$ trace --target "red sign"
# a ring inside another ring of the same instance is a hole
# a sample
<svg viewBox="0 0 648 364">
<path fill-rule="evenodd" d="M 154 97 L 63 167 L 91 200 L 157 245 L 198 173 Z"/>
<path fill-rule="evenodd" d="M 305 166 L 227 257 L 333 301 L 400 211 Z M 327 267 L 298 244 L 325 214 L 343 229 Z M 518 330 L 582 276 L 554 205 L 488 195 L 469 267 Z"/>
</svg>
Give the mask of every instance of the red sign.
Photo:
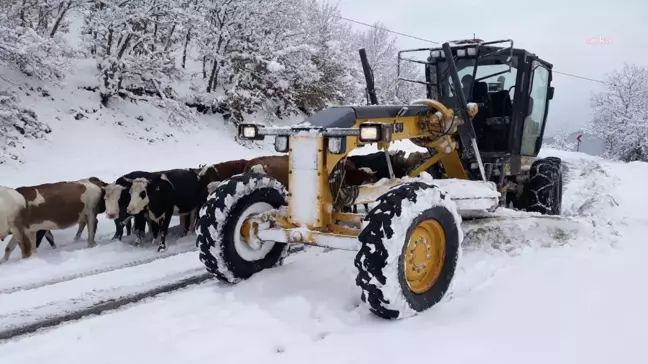
<svg viewBox="0 0 648 364">
<path fill-rule="evenodd" d="M 579 143 L 581 143 L 582 142 L 581 137 L 582 139 L 582 135 L 578 135 L 576 138 L 578 142 Z"/>
</svg>

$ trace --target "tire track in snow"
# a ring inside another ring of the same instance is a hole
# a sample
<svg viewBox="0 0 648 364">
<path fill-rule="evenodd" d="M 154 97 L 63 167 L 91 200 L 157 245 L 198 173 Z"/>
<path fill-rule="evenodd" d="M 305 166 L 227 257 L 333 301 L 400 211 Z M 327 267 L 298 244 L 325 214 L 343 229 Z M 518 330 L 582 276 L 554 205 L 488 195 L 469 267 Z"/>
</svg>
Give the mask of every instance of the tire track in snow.
<svg viewBox="0 0 648 364">
<path fill-rule="evenodd" d="M 65 282 L 77 279 L 110 272 L 122 269 L 134 267 L 141 265 L 148 264 L 157 260 L 164 259 L 197 250 L 196 246 L 190 246 L 174 252 L 164 253 L 147 258 L 133 261 L 123 264 L 110 266 L 85 272 L 72 274 L 34 283 L 10 287 L 0 289 L 0 294 L 8 294 L 20 291 L 37 289 L 47 286 Z"/>
<path fill-rule="evenodd" d="M 12 339 L 62 324 L 69 321 L 78 320 L 90 315 L 98 315 L 107 311 L 115 310 L 126 305 L 136 303 L 145 299 L 154 297 L 164 293 L 168 293 L 205 282 L 214 276 L 210 273 L 202 273 L 187 278 L 155 287 L 151 289 L 123 296 L 119 298 L 114 298 L 108 299 L 85 308 L 69 312 L 42 320 L 24 325 L 9 328 L 0 332 L 0 341 Z"/>
<path fill-rule="evenodd" d="M 212 279 L 214 275 L 208 272 L 200 273 L 204 268 L 187 271 L 188 272 L 197 272 L 188 277 L 158 285 L 149 289 L 116 297 L 106 298 L 89 306 L 49 317 L 34 322 L 30 322 L 22 325 L 16 325 L 0 331 L 0 342 L 20 337 L 63 324 L 68 322 L 82 319 L 88 316 L 101 314 L 109 311 L 113 311 L 127 305 L 137 303 L 143 300 L 157 296 L 164 293 L 169 293 L 200 284 Z M 292 245 L 290 250 L 288 256 L 302 254 L 306 251 L 305 246 L 296 245 Z M 182 252 L 178 252 L 161 257 L 155 257 L 150 262 L 180 254 Z M 145 260 L 139 260 L 139 264 L 130 266 L 143 265 Z M 112 270 L 127 269 L 128 267 L 123 267 Z M 87 277 L 91 275 L 86 275 L 75 279 Z"/>
</svg>

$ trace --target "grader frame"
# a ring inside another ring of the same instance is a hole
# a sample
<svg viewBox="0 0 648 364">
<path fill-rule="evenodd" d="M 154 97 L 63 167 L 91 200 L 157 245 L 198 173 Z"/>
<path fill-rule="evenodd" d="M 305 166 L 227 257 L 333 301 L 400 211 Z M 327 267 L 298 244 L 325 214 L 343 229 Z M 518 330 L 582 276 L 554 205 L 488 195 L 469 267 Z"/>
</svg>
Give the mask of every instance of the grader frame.
<svg viewBox="0 0 648 364">
<path fill-rule="evenodd" d="M 288 210 L 276 211 L 249 219 L 244 224 L 244 229 L 252 228 L 252 234 L 263 240 L 279 242 L 309 244 L 347 250 L 357 250 L 357 239 L 364 214 L 335 211 L 335 197 L 329 186 L 329 177 L 337 165 L 355 149 L 366 144 L 377 142 L 378 148 L 386 152 L 391 142 L 401 140 L 415 140 L 417 145 L 434 150 L 435 154 L 409 173 L 410 177 L 415 177 L 436 163 L 442 162 L 449 178 L 467 180 L 468 176 L 463 168 L 457 146 L 451 137 L 457 130 L 457 124 L 464 122 L 455 117 L 454 112 L 435 100 L 423 99 L 405 107 L 382 106 L 330 108 L 318 115 L 318 120 L 310 120 L 311 125 L 299 125 L 289 128 L 265 128 L 259 125 L 243 124 L 238 128 L 240 137 L 245 138 L 246 129 L 254 128 L 253 140 L 272 135 L 284 139 L 274 145 L 283 145 L 289 156 Z M 376 198 L 400 182 L 392 180 L 386 183 L 360 186 L 354 204 L 373 203 Z M 364 127 L 380 131 L 376 134 L 382 134 L 381 140 L 361 141 L 361 131 Z M 354 124 L 350 127 L 328 127 L 314 125 L 320 119 L 336 125 Z M 309 180 L 303 180 L 302 173 L 312 173 L 317 185 L 309 186 Z M 300 191 L 309 188 L 315 189 L 311 193 L 316 199 L 304 199 Z M 298 160 L 314 160 L 311 169 L 298 164 Z M 299 215 L 304 206 L 314 212 L 311 216 Z M 477 112 L 477 106 L 472 103 L 469 107 L 469 115 L 474 116 Z M 343 149 L 332 151 L 331 147 L 341 145 Z M 297 151 L 301 144 L 309 145 Z M 355 115 L 353 120 L 345 117 Z M 266 225 L 262 231 L 257 227 Z M 317 151 L 306 156 L 309 151 Z"/>
</svg>

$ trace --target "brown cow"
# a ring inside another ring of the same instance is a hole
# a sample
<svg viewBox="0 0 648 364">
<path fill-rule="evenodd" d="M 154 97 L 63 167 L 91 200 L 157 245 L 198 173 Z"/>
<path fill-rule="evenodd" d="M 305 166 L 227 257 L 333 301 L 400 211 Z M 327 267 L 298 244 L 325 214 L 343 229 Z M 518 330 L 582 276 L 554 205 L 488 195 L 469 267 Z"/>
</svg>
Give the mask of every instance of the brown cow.
<svg viewBox="0 0 648 364">
<path fill-rule="evenodd" d="M 201 201 L 205 201 L 209 193 L 208 189 L 208 185 L 214 182 L 218 182 L 226 180 L 235 175 L 243 173 L 248 162 L 246 159 L 238 159 L 215 164 L 207 166 L 205 166 L 197 173 L 199 177 L 199 188 L 201 196 Z"/>
<path fill-rule="evenodd" d="M 378 180 L 374 172 L 367 168 L 358 168 L 352 160 L 348 159 L 344 159 L 339 163 L 343 163 L 345 171 L 344 180 L 345 185 L 356 185 L 354 186 L 370 183 L 374 183 Z"/>
<path fill-rule="evenodd" d="M 407 175 L 420 165 L 426 160 L 430 158 L 430 152 L 411 152 L 406 158 L 403 152 L 403 154 L 398 155 L 393 159 L 394 169 L 401 171 L 403 176 Z"/>
<path fill-rule="evenodd" d="M 288 180 L 289 160 L 287 155 L 282 155 L 280 156 L 265 156 L 254 158 L 248 161 L 244 168 L 244 172 L 248 172 L 264 174 L 274 178 L 288 188 Z"/>
<path fill-rule="evenodd" d="M 104 207 L 102 203 L 104 191 L 100 186 L 104 183 L 96 178 L 92 177 L 87 179 L 75 181 L 68 181 L 15 188 L 17 192 L 21 194 L 25 200 L 25 207 L 21 209 L 19 213 L 14 220 L 14 229 L 17 233 L 13 235 L 6 248 L 2 261 L 7 261 L 15 247 L 19 245 L 24 259 L 30 257 L 35 249 L 36 235 L 39 230 L 48 230 L 65 229 L 78 224 L 79 226 L 75 239 L 79 238 L 84 227 L 88 225 L 88 247 L 96 246 L 95 237 L 97 222 L 97 215 L 103 211 Z"/>
<path fill-rule="evenodd" d="M 250 172 L 264 174 L 268 175 L 276 179 L 285 186 L 288 186 L 288 173 L 289 165 L 288 156 L 266 156 L 253 159 L 248 162 L 245 168 L 245 172 Z M 375 175 L 363 169 L 358 169 L 353 162 L 347 159 L 344 165 L 346 171 L 345 180 L 347 184 L 356 185 L 367 183 L 372 183 L 376 181 Z"/>
</svg>

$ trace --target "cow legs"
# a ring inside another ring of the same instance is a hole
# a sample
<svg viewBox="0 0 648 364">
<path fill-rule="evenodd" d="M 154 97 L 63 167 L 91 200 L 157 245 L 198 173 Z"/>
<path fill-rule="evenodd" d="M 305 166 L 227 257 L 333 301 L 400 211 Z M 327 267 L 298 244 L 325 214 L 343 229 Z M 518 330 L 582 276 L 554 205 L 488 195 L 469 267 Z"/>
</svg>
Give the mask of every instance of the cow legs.
<svg viewBox="0 0 648 364">
<path fill-rule="evenodd" d="M 18 239 L 16 234 L 12 234 L 12 236 L 5 248 L 5 252 L 3 258 L 2 257 L 2 262 L 6 262 L 17 245 L 19 244 Z M 22 251 L 22 247 L 21 245 L 21 249 Z"/>
<path fill-rule="evenodd" d="M 39 247 L 41 243 L 43 238 L 44 238 L 47 231 L 48 230 L 40 230 L 37 232 L 36 243 L 36 248 L 40 248 Z"/>
<path fill-rule="evenodd" d="M 52 234 L 50 230 L 40 230 L 37 232 L 36 239 L 36 248 L 38 249 L 44 237 L 45 238 L 46 238 L 52 248 L 55 249 L 57 248 Z"/>
<path fill-rule="evenodd" d="M 157 251 L 159 252 L 163 252 L 167 250 L 166 243 L 166 238 L 171 219 L 173 215 L 173 210 L 169 211 L 167 211 L 164 215 L 160 224 L 160 238 Z"/>
<path fill-rule="evenodd" d="M 154 243 L 158 241 L 159 237 L 160 229 L 160 223 L 152 220 L 147 220 L 149 228 L 152 234 L 153 240 Z"/>
<path fill-rule="evenodd" d="M 121 240 L 123 236 L 124 228 L 126 226 L 127 235 L 131 235 L 131 221 L 134 217 L 131 215 L 120 215 L 115 221 L 115 233 L 111 240 Z"/>
<path fill-rule="evenodd" d="M 137 246 L 141 245 L 141 242 L 144 235 L 145 229 L 146 220 L 147 220 L 144 214 L 145 213 L 140 213 L 136 215 L 135 214 L 134 219 L 133 229 L 135 236 L 135 245 Z"/>
<path fill-rule="evenodd" d="M 123 236 L 123 227 L 122 223 L 119 219 L 115 219 L 114 221 L 115 227 L 115 233 L 112 238 L 112 240 L 121 240 Z"/>
<path fill-rule="evenodd" d="M 189 215 L 190 223 L 188 229 L 188 230 L 193 231 L 195 230 L 196 222 L 196 218 L 198 214 L 198 210 L 197 208 L 192 210 L 191 211 Z"/>
<path fill-rule="evenodd" d="M 51 231 L 52 230 L 47 230 L 45 233 L 44 237 L 47 239 L 50 245 L 53 249 L 57 249 L 57 247 L 55 243 L 53 235 Z"/>
<path fill-rule="evenodd" d="M 185 215 L 180 216 L 180 222 L 183 228 L 183 230 L 180 236 L 183 237 L 189 234 L 189 232 L 194 230 L 195 228 L 195 223 L 196 209 L 194 209 Z"/>
<path fill-rule="evenodd" d="M 126 220 L 124 226 L 125 224 L 127 234 L 128 236 L 131 235 L 131 231 L 132 223 L 131 219 L 127 219 L 129 220 Z"/>
<path fill-rule="evenodd" d="M 180 223 L 181 227 L 182 225 L 182 232 L 180 233 L 180 237 L 183 237 L 187 235 L 188 231 L 189 219 L 188 221 L 189 217 L 188 215 L 181 215 L 180 217 L 179 215 Z"/>
<path fill-rule="evenodd" d="M 87 223 L 88 231 L 88 242 L 87 246 L 90 248 L 96 246 L 97 244 L 95 240 L 95 236 L 97 228 L 97 219 L 95 215 L 93 214 L 89 214 L 86 219 Z M 78 235 L 80 235 L 82 230 L 81 228 L 78 233 Z"/>
<path fill-rule="evenodd" d="M 78 229 L 74 239 L 75 242 L 79 240 L 80 240 L 82 233 L 86 226 L 86 221 L 89 218 L 86 218 L 78 223 Z M 90 224 L 87 224 L 88 226 L 88 237 L 90 238 L 91 231 L 90 230 Z"/>
</svg>

